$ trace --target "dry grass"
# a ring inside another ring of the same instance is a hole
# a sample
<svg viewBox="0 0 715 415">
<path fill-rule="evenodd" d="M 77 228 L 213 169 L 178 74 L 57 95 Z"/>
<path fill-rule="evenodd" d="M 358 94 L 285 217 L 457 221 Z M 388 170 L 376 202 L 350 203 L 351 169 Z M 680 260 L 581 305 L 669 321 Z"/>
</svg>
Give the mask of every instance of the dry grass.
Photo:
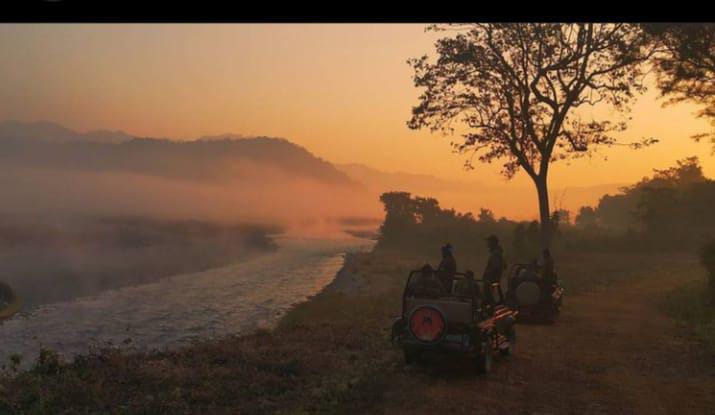
<svg viewBox="0 0 715 415">
<path fill-rule="evenodd" d="M 70 364 L 55 361 L 51 353 L 32 370 L 14 376 L 8 369 L 0 382 L 0 414 L 188 414 L 341 413 L 345 410 L 370 412 L 371 407 L 384 401 L 389 379 L 387 368 L 399 361 L 400 355 L 389 345 L 389 326 L 400 311 L 400 294 L 408 271 L 425 263 L 423 259 L 410 256 L 389 256 L 377 252 L 355 256 L 348 270 L 361 274 L 365 284 L 365 292 L 349 296 L 330 289 L 297 307 L 271 332 L 261 331 L 251 335 L 200 343 L 176 351 L 145 353 L 133 353 L 116 349 L 98 349 Z M 569 291 L 581 291 L 639 276 L 647 277 L 649 270 L 692 260 L 687 257 L 665 258 L 641 255 L 581 254 L 558 263 L 560 276 Z M 478 259 L 472 268 L 478 269 Z"/>
<path fill-rule="evenodd" d="M 667 298 L 665 304 L 668 313 L 677 319 L 683 324 L 686 334 L 693 336 L 701 342 L 711 354 L 715 357 L 715 304 L 712 303 L 711 294 L 706 280 L 703 278 L 694 281 L 690 281 L 671 293 Z"/>
</svg>

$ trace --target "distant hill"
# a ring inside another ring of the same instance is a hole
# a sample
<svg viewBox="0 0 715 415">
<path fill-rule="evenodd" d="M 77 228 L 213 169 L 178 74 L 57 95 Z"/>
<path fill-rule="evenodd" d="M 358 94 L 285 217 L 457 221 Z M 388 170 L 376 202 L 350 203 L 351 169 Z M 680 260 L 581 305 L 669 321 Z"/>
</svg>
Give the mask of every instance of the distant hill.
<svg viewBox="0 0 715 415">
<path fill-rule="evenodd" d="M 51 122 L 21 123 L 13 121 L 0 122 L 0 161 L 5 166 L 33 167 L 87 171 L 121 172 L 181 179 L 221 181 L 242 178 L 260 181 L 276 175 L 288 175 L 292 178 L 309 178 L 326 183 L 358 186 L 355 182 L 328 162 L 317 157 L 304 148 L 284 139 L 267 137 L 235 138 L 231 135 L 211 137 L 190 141 L 132 137 L 120 132 L 99 131 L 90 133 L 78 133 Z"/>
<path fill-rule="evenodd" d="M 46 121 L 28 122 L 24 122 L 9 120 L 0 122 L 0 139 L 18 139 L 56 143 L 73 142 L 87 142 L 118 143 L 128 141 L 134 138 L 122 131 L 99 130 L 82 133 L 77 132 L 55 123 Z"/>
</svg>

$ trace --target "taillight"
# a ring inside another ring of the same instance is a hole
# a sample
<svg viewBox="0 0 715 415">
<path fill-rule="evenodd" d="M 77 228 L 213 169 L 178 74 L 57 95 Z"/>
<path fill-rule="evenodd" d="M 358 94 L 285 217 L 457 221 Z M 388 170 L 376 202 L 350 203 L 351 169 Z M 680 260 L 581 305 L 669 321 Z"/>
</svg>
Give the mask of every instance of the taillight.
<svg viewBox="0 0 715 415">
<path fill-rule="evenodd" d="M 420 307 L 412 313 L 409 324 L 410 330 L 414 337 L 423 342 L 432 342 L 440 339 L 445 329 L 445 321 L 441 313 L 436 309 L 429 307 Z"/>
</svg>

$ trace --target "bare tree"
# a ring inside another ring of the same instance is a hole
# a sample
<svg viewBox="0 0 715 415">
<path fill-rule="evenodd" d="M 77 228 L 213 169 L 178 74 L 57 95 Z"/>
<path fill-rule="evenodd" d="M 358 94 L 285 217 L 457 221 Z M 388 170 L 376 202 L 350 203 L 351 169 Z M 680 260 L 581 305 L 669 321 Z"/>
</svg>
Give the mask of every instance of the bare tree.
<svg viewBox="0 0 715 415">
<path fill-rule="evenodd" d="M 463 141 L 452 144 L 458 152 L 471 154 L 465 165 L 470 169 L 475 156 L 482 162 L 503 161 L 503 175 L 511 179 L 521 168 L 533 181 L 537 190 L 541 225 L 541 242 L 544 247 L 550 246 L 551 234 L 547 173 L 552 162 L 592 154 L 599 146 L 628 145 L 635 148 L 654 143 L 653 138 L 630 143 L 619 143 L 612 133 L 625 130 L 625 121 L 596 120 L 578 109 L 603 104 L 622 112 L 627 111 L 636 94 L 643 91 L 644 63 L 653 53 L 644 33 L 638 26 L 627 24 L 488 24 L 430 26 L 428 30 L 453 31 L 454 35 L 439 39 L 436 43 L 437 60 L 432 63 L 426 55 L 408 61 L 415 71 L 414 86 L 424 89 L 408 123 L 411 129 L 428 128 L 450 134 L 460 132 Z"/>
</svg>

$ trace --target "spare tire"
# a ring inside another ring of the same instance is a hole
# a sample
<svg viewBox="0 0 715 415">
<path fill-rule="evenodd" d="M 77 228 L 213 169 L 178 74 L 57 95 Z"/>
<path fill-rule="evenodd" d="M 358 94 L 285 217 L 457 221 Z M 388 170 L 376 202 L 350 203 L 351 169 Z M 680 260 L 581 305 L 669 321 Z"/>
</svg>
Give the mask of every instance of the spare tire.
<svg viewBox="0 0 715 415">
<path fill-rule="evenodd" d="M 541 297 L 541 290 L 539 286 L 536 282 L 530 281 L 524 281 L 517 286 L 515 294 L 516 300 L 519 306 L 529 306 L 534 305 L 538 303 Z"/>
<path fill-rule="evenodd" d="M 408 326 L 411 333 L 417 340 L 427 343 L 431 343 L 439 341 L 446 332 L 446 320 L 440 311 L 433 307 L 427 306 L 422 306 L 415 309 L 412 313 L 409 319 Z"/>
</svg>

